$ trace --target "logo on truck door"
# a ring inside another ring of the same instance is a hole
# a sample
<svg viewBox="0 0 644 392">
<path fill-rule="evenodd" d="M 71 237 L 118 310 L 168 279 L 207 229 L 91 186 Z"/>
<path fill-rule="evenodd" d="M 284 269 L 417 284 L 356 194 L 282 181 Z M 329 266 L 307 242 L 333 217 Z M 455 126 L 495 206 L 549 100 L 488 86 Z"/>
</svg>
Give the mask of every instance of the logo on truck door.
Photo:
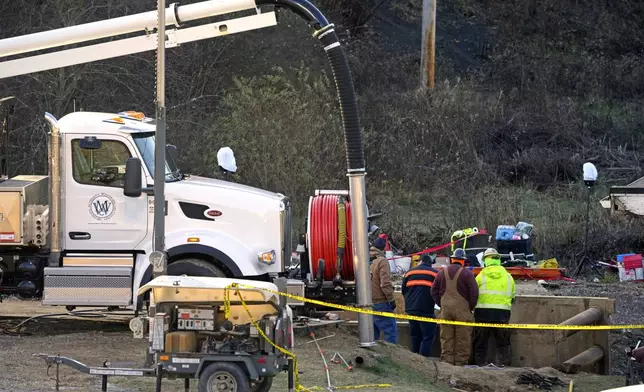
<svg viewBox="0 0 644 392">
<path fill-rule="evenodd" d="M 116 208 L 114 199 L 110 195 L 103 193 L 101 193 L 96 195 L 90 200 L 89 205 L 89 212 L 96 220 L 103 221 L 109 220 L 114 215 Z"/>
</svg>

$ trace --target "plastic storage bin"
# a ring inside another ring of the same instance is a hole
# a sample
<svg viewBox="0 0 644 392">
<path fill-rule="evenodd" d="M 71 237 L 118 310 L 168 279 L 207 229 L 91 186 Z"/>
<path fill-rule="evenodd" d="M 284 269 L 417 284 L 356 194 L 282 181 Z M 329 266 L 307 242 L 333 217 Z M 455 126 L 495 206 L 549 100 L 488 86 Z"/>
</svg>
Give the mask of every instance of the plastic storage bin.
<svg viewBox="0 0 644 392">
<path fill-rule="evenodd" d="M 624 268 L 627 269 L 634 269 L 641 268 L 643 267 L 642 260 L 642 255 L 640 254 L 636 254 L 634 255 L 630 255 L 624 256 L 623 260 Z"/>
<path fill-rule="evenodd" d="M 528 254 L 532 253 L 531 246 L 531 238 L 523 240 L 497 240 L 497 251 L 502 254 L 507 254 L 511 253 L 518 254 Z"/>
<path fill-rule="evenodd" d="M 513 237 L 516 231 L 516 230 L 515 226 L 505 225 L 500 225 L 497 227 L 496 234 L 496 240 L 512 240 Z"/>
<path fill-rule="evenodd" d="M 637 255 L 634 253 L 630 253 L 626 254 L 620 254 L 616 256 L 616 261 L 619 263 L 623 263 L 624 259 L 624 257 L 628 256 L 632 256 Z"/>
</svg>

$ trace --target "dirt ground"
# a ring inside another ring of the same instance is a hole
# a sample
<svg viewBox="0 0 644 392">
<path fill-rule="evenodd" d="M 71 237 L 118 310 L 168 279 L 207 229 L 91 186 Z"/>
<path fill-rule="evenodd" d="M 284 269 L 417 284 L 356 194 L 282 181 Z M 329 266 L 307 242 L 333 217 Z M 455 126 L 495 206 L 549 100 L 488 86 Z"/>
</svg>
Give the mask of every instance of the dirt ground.
<svg viewBox="0 0 644 392">
<path fill-rule="evenodd" d="M 142 365 L 146 341 L 133 339 L 126 322 L 117 320 L 95 319 L 41 319 L 27 324 L 30 336 L 12 336 L 0 333 L 0 392 L 53 391 L 55 368 L 48 369 L 42 360 L 31 356 L 36 353 L 45 353 L 65 355 L 90 365 L 99 366 L 105 360 L 110 360 L 114 366 L 133 367 Z M 392 387 L 383 389 L 368 388 L 363 391 L 425 391 L 429 392 L 460 391 L 481 392 L 504 391 L 532 391 L 536 389 L 516 384 L 517 376 L 526 369 L 487 370 L 458 368 L 418 356 L 401 347 L 381 343 L 371 351 L 357 349 L 357 337 L 341 328 L 326 327 L 315 331 L 318 338 L 335 335 L 319 342 L 328 360 L 337 351 L 350 361 L 359 352 L 367 359 L 366 366 L 349 371 L 341 365 L 329 364 L 332 385 L 337 387 L 352 385 L 390 383 Z M 319 353 L 306 334 L 301 334 L 297 336 L 295 350 L 301 372 L 301 383 L 306 387 L 321 387 L 327 390 L 327 382 L 322 360 Z M 82 374 L 69 368 L 60 367 L 61 391 L 100 391 L 100 379 Z M 624 385 L 623 377 L 605 377 L 590 375 L 576 375 L 574 391 L 592 392 Z M 153 379 L 116 377 L 110 379 L 109 391 L 129 392 L 154 390 Z M 8 318 L 10 312 L 16 313 L 21 308 L 30 314 L 48 312 L 49 308 L 41 309 L 34 302 L 23 308 L 18 301 L 5 301 L 0 307 L 0 324 L 15 324 L 18 319 Z M 559 377 L 567 386 L 570 378 L 552 369 L 539 369 L 541 375 Z M 182 381 L 164 381 L 163 391 L 183 391 Z M 286 375 L 279 375 L 274 384 L 273 391 L 286 391 Z M 555 390 L 567 391 L 565 386 Z M 195 381 L 192 390 L 197 390 Z"/>
</svg>

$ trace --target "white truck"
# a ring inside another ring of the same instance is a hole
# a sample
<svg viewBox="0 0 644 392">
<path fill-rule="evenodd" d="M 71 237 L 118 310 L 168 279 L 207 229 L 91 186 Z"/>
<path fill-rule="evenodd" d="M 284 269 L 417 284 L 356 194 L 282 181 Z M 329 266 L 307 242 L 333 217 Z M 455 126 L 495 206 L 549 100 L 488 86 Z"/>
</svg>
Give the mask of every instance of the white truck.
<svg viewBox="0 0 644 392">
<path fill-rule="evenodd" d="M 60 157 L 50 157 L 52 176 L 19 176 L 0 182 L 0 253 L 5 273 L 5 290 L 11 284 L 22 296 L 37 295 L 43 285 L 43 305 L 130 307 L 137 304 L 136 290 L 152 278 L 152 268 L 147 258 L 153 249 L 153 192 L 148 184 L 153 184 L 155 136 L 154 120 L 136 112 L 114 113 L 73 112 L 58 120 L 47 114 L 52 137 L 60 140 Z M 170 145 L 165 173 L 166 189 L 166 239 L 169 275 L 232 277 L 270 281 L 284 270 L 285 261 L 291 257 L 290 202 L 285 196 L 251 187 L 214 179 L 184 175 L 175 163 L 174 146 Z M 37 253 L 41 249 L 58 248 L 47 242 L 50 179 L 58 180 L 61 191 L 50 196 L 60 200 L 60 224 L 58 228 L 61 253 L 59 260 L 49 260 L 47 253 Z M 136 169 L 141 175 L 126 177 L 126 162 Z M 140 191 L 128 195 L 123 191 L 133 186 Z M 133 177 L 143 184 L 128 183 Z"/>
<path fill-rule="evenodd" d="M 169 275 L 242 277 L 256 280 L 271 279 L 283 272 L 290 253 L 290 204 L 283 195 L 212 179 L 184 176 L 173 159 L 177 149 L 169 146 L 165 155 L 155 151 L 155 122 L 138 112 L 104 113 L 68 113 L 58 121 L 51 113 L 45 116 L 50 128 L 49 159 L 49 176 L 19 176 L 0 182 L 0 288 L 9 287 L 23 294 L 36 295 L 41 288 L 44 305 L 129 307 L 140 310 L 143 299 L 134 294 L 152 278 L 151 261 L 157 274 L 166 268 Z M 209 0 L 185 5 L 171 4 L 168 8 L 15 37 L 0 39 L 0 79 L 29 74 L 158 49 L 157 76 L 162 67 L 165 50 L 188 43 L 277 25 L 277 11 L 287 9 L 305 20 L 323 47 L 330 64 L 337 90 L 343 128 L 349 186 L 351 230 L 347 219 L 346 233 L 351 233 L 350 252 L 343 253 L 344 237 L 340 236 L 338 249 L 326 252 L 327 265 L 336 264 L 324 276 L 339 275 L 342 263 L 355 269 L 355 282 L 350 282 L 359 306 L 369 306 L 371 302 L 368 265 L 369 254 L 364 151 L 354 87 L 346 56 L 335 28 L 315 6 L 306 0 Z M 359 314 L 360 346 L 374 345 L 371 315 Z M 157 114 L 160 140 L 165 140 L 165 108 L 159 101 L 163 77 L 157 77 Z M 0 160 L 0 175 L 6 174 L 8 121 L 2 121 L 3 129 L 0 142 L 5 148 L 4 160 Z M 332 286 L 315 284 L 316 295 L 343 292 L 335 279 Z M 217 16 L 242 13 L 246 15 L 196 26 L 195 21 Z M 154 186 L 165 203 L 165 220 L 159 213 L 162 202 L 155 203 Z M 338 237 L 337 221 L 324 227 L 332 232 L 327 238 Z M 157 166 L 165 167 L 163 183 L 153 176 Z M 2 118 L 8 119 L 12 100 L 5 100 Z M 304 294 L 304 283 L 292 281 L 297 293 Z M 338 204 L 335 214 L 343 212 L 343 202 Z M 310 265 L 325 265 L 317 260 L 309 260 Z M 131 36 L 115 40 L 104 39 L 125 35 Z M 98 39 L 105 42 L 81 45 Z"/>
</svg>

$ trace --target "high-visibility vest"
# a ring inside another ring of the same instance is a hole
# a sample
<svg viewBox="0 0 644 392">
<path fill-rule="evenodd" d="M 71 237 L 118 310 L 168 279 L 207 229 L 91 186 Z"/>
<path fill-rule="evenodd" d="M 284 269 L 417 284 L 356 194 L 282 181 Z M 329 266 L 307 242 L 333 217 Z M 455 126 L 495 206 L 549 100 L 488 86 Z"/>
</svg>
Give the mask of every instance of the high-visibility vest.
<svg viewBox="0 0 644 392">
<path fill-rule="evenodd" d="M 515 283 L 513 277 L 500 265 L 498 266 L 490 266 L 486 267 L 477 275 L 476 280 L 479 287 L 479 296 L 476 308 L 485 309 L 494 309 L 511 310 L 512 301 L 515 295 Z M 492 278 L 495 273 L 498 277 Z"/>
</svg>

